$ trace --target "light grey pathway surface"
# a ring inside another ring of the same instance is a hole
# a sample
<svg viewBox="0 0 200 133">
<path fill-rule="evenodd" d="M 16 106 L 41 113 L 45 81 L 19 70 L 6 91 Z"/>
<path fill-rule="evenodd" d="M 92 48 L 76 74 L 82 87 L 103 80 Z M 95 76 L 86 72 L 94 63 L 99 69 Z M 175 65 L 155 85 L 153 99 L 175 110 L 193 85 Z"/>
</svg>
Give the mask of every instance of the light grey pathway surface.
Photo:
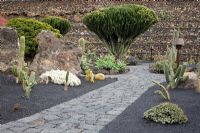
<svg viewBox="0 0 200 133">
<path fill-rule="evenodd" d="M 116 76 L 118 77 L 118 81 L 114 83 L 108 85 L 96 90 L 90 92 L 72 100 L 50 108 L 34 115 L 16 121 L 10 122 L 6 124 L 0 125 L 0 133 L 80 133 L 95 133 L 97 132 L 111 121 L 122 112 L 131 104 L 145 91 L 154 84 L 150 81 L 152 80 L 160 81 L 161 82 L 165 80 L 163 75 L 149 73 L 148 68 L 148 64 L 141 65 L 130 67 L 130 72 L 128 73 Z"/>
</svg>

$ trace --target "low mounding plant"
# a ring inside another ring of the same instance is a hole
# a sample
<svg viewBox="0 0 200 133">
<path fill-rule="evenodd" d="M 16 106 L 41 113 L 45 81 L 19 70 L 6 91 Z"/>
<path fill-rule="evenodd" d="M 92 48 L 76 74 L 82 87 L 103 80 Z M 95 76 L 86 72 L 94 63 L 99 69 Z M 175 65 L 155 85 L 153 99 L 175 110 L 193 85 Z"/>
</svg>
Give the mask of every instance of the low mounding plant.
<svg viewBox="0 0 200 133">
<path fill-rule="evenodd" d="M 106 44 L 113 55 L 115 56 L 116 60 L 124 58 L 125 55 L 131 45 L 132 41 L 138 36 L 158 21 L 158 19 L 154 11 L 144 6 L 132 4 L 128 4 L 130 5 L 122 5 L 105 8 L 97 10 L 85 15 L 83 21 L 83 23 L 87 26 L 89 30 L 93 32 Z"/>
<path fill-rule="evenodd" d="M 150 64 L 149 67 L 150 72 L 157 73 L 164 73 L 164 70 L 165 60 L 161 60 L 163 61 L 158 61 L 153 64 Z"/>
<path fill-rule="evenodd" d="M 119 72 L 119 71 L 123 71 L 126 70 L 127 66 L 125 62 L 121 61 L 118 61 L 118 63 L 115 62 L 115 57 L 113 55 L 109 55 L 109 54 L 102 57 L 100 57 L 96 60 L 95 64 L 95 67 L 98 69 L 115 70 Z"/>
<path fill-rule="evenodd" d="M 155 121 L 153 122 L 158 122 L 164 124 L 183 124 L 187 122 L 188 120 L 187 116 L 186 116 L 181 108 L 177 105 L 172 103 L 166 102 L 167 103 L 162 103 L 151 108 L 145 112 L 144 113 L 144 118 L 148 120 Z"/>
<path fill-rule="evenodd" d="M 50 25 L 54 28 L 59 30 L 62 35 L 64 35 L 68 32 L 70 31 L 71 27 L 71 26 L 70 22 L 66 19 L 59 17 L 54 16 L 50 16 L 45 18 L 41 21 Z"/>
<path fill-rule="evenodd" d="M 15 28 L 17 30 L 18 36 L 25 36 L 26 40 L 25 57 L 32 57 L 36 54 L 37 50 L 37 45 L 38 47 L 36 40 L 36 36 L 43 30 L 48 30 L 53 31 L 58 37 L 62 37 L 61 36 L 60 32 L 49 25 L 45 23 L 43 23 L 34 19 L 26 18 L 15 18 L 8 21 L 7 26 L 9 26 Z"/>
</svg>

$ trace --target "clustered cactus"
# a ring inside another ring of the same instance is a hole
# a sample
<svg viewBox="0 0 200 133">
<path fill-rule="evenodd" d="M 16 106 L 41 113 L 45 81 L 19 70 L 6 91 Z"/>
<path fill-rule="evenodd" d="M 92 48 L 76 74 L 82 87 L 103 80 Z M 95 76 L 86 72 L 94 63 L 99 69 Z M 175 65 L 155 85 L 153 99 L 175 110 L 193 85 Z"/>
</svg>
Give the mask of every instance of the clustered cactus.
<svg viewBox="0 0 200 133">
<path fill-rule="evenodd" d="M 37 84 L 36 80 L 36 76 L 35 72 L 32 71 L 29 76 L 29 73 L 28 68 L 26 71 L 22 70 L 20 75 L 21 75 L 23 89 L 25 93 L 25 97 L 28 98 L 30 97 L 30 93 L 32 89 L 33 86 Z"/>
<path fill-rule="evenodd" d="M 177 54 L 177 52 L 174 45 L 173 47 L 172 45 L 172 48 L 168 48 L 166 55 L 166 59 L 167 59 L 164 65 L 164 71 L 167 84 L 168 82 L 168 87 L 169 89 L 173 89 L 177 87 L 180 83 L 186 81 L 188 78 L 188 76 L 184 76 L 184 74 L 186 70 L 186 65 L 188 64 L 184 63 L 182 64 L 184 65 L 179 65 L 177 69 L 177 64 L 175 63 Z"/>
<path fill-rule="evenodd" d="M 92 83 L 94 83 L 94 75 L 92 71 L 93 70 L 88 69 L 86 72 L 86 80 Z"/>
<path fill-rule="evenodd" d="M 37 84 L 36 79 L 35 72 L 29 72 L 29 70 L 24 60 L 25 50 L 25 37 L 23 36 L 20 37 L 19 49 L 18 62 L 17 66 L 14 66 L 13 70 L 14 72 L 15 77 L 16 75 L 16 83 L 21 83 L 24 91 L 25 93 L 25 97 L 28 98 L 30 97 L 30 93 L 33 86 Z"/>
</svg>

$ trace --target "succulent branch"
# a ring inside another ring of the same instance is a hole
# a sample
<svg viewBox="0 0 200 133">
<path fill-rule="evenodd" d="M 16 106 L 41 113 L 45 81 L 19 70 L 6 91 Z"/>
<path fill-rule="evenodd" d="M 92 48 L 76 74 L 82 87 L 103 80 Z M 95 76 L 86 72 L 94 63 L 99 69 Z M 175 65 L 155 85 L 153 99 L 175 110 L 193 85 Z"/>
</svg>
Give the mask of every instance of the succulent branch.
<svg viewBox="0 0 200 133">
<path fill-rule="evenodd" d="M 66 75 L 66 79 L 64 85 L 64 90 L 67 91 L 68 89 L 68 85 L 69 75 L 69 71 L 67 71 Z"/>
<path fill-rule="evenodd" d="M 151 81 L 154 83 L 159 86 L 161 86 L 159 87 L 163 90 L 156 90 L 155 93 L 160 95 L 166 100 L 170 100 L 170 95 L 168 91 L 168 88 L 169 86 L 166 87 L 159 83 L 155 81 Z"/>
</svg>

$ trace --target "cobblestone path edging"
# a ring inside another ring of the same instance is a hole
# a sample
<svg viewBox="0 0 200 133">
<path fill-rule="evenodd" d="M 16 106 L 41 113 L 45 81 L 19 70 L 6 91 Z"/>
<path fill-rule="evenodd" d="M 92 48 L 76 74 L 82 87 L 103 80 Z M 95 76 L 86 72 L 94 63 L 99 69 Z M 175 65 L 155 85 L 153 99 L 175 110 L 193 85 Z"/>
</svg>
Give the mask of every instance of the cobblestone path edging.
<svg viewBox="0 0 200 133">
<path fill-rule="evenodd" d="M 128 73 L 116 76 L 118 77 L 118 81 L 111 84 L 105 86 L 101 88 L 90 92 L 79 97 L 50 108 L 26 118 L 19 119 L 19 120 L 0 125 L 0 133 L 80 133 L 96 133 L 111 121 L 122 112 L 140 96 L 144 92 L 153 84 L 151 80 L 161 81 L 160 82 L 164 81 L 164 76 L 162 75 L 149 73 L 148 68 L 148 64 L 142 64 L 144 65 L 132 66 L 130 68 L 130 72 Z"/>
</svg>

